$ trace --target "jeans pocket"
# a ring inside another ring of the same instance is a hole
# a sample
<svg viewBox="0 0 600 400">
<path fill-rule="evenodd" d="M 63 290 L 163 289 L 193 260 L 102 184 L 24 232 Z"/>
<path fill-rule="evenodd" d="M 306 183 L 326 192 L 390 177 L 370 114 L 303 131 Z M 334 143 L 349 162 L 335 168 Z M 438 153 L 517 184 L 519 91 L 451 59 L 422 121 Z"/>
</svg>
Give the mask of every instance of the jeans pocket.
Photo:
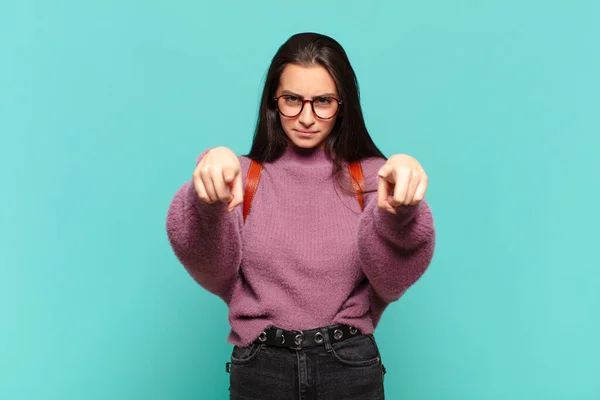
<svg viewBox="0 0 600 400">
<path fill-rule="evenodd" d="M 242 347 L 240 346 L 234 345 L 231 356 L 231 363 L 237 365 L 241 365 L 246 364 L 250 362 L 256 358 L 262 349 L 262 345 L 255 343 L 251 343 L 250 345 Z"/>
<path fill-rule="evenodd" d="M 364 334 L 341 342 L 332 343 L 332 349 L 331 354 L 336 360 L 343 364 L 351 366 L 370 366 L 381 362 L 381 359 L 378 347 L 373 336 L 368 334 Z"/>
</svg>

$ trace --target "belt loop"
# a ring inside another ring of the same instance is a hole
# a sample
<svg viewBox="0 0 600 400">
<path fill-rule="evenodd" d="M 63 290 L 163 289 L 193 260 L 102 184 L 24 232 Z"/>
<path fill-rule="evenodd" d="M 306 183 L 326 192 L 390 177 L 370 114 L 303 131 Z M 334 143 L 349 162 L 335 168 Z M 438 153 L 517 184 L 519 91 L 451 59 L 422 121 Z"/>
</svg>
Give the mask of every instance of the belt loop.
<svg viewBox="0 0 600 400">
<path fill-rule="evenodd" d="M 323 335 L 325 347 L 328 353 L 332 351 L 333 349 L 331 345 L 330 340 L 329 334 L 328 327 L 322 327 L 321 330 L 322 335 Z"/>
</svg>

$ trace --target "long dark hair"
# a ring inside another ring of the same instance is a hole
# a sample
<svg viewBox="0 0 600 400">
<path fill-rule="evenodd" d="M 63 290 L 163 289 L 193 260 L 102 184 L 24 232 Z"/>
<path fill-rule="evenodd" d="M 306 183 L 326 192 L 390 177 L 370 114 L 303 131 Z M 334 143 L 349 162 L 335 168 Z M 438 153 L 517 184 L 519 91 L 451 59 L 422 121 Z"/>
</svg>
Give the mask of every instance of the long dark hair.
<svg viewBox="0 0 600 400">
<path fill-rule="evenodd" d="M 344 162 L 357 161 L 367 157 L 377 157 L 386 158 L 374 143 L 367 130 L 362 111 L 358 84 L 356 76 L 345 51 L 339 43 L 330 37 L 315 33 L 300 33 L 292 36 L 280 47 L 271 62 L 267 75 L 262 95 L 258 119 L 250 152 L 247 156 L 256 162 L 271 162 L 280 157 L 288 145 L 288 139 L 283 130 L 273 98 L 277 90 L 282 72 L 287 64 L 294 64 L 303 66 L 320 65 L 330 73 L 336 85 L 342 105 L 335 124 L 324 144 L 325 151 L 333 161 L 333 175 L 340 172 Z"/>
</svg>

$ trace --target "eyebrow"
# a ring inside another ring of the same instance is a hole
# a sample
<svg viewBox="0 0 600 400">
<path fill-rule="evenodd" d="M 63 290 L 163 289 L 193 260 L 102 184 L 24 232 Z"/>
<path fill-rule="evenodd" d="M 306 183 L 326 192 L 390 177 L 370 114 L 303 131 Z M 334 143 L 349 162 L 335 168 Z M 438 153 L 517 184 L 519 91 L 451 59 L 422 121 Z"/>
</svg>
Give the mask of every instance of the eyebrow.
<svg viewBox="0 0 600 400">
<path fill-rule="evenodd" d="M 320 97 L 336 97 L 338 96 L 334 93 L 329 92 L 327 93 L 326 93 L 318 95 L 312 97 L 313 100 Z M 297 93 L 295 93 L 289 90 L 283 90 L 282 93 L 282 95 L 293 95 L 302 98 L 304 98 L 305 97 Z"/>
</svg>

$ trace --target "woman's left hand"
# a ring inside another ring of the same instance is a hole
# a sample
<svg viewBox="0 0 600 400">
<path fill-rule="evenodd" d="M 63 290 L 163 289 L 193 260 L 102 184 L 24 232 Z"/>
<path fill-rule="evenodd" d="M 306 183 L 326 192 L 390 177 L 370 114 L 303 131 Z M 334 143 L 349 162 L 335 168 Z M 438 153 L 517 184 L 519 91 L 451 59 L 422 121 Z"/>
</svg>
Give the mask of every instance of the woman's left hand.
<svg viewBox="0 0 600 400">
<path fill-rule="evenodd" d="M 385 164 L 378 172 L 379 179 L 378 194 L 378 207 L 394 214 L 396 213 L 396 207 L 403 205 L 415 205 L 421 202 L 424 198 L 428 184 L 428 178 L 424 170 L 418 161 L 413 157 L 403 154 L 398 154 L 390 157 Z"/>
</svg>

